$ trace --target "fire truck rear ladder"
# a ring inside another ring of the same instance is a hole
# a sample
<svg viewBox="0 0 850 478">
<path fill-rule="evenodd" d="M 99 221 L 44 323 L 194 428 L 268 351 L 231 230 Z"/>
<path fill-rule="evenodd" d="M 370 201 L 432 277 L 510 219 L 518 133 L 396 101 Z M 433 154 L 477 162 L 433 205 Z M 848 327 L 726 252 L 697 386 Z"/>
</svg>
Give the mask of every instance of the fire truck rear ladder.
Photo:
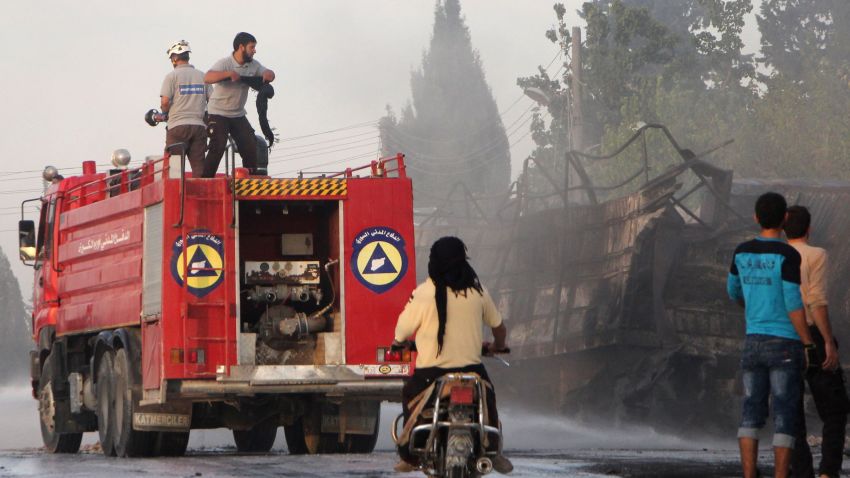
<svg viewBox="0 0 850 478">
<path fill-rule="evenodd" d="M 199 229 L 197 225 L 187 226 L 184 215 L 186 192 L 185 161 L 185 155 L 181 154 L 179 222 L 174 226 L 180 228 L 182 243 L 181 247 L 183 272 L 184 276 L 182 283 L 180 301 L 181 307 L 182 343 L 184 376 L 190 374 L 196 377 L 210 377 L 215 376 L 215 371 L 209 372 L 197 372 L 189 370 L 189 339 L 187 327 L 191 308 L 212 307 L 223 307 L 223 323 L 224 337 L 204 336 L 192 337 L 196 342 L 223 343 L 224 349 L 224 365 L 229 369 L 231 348 L 228 334 L 230 330 L 230 305 L 232 292 L 229 287 L 225 286 L 224 302 L 197 302 L 190 304 L 188 300 L 188 279 L 192 271 L 214 271 L 224 275 L 225 285 L 227 284 L 226 272 L 227 256 L 227 247 L 222 248 L 222 263 L 220 268 L 206 267 L 190 267 L 188 261 L 188 235 L 191 230 Z M 221 223 L 224 229 L 224 236 L 228 235 L 227 207 L 220 207 L 222 216 Z M 221 203 L 222 197 L 194 197 L 194 201 L 213 201 Z M 204 349 L 205 361 L 210 358 L 207 349 Z M 224 168 L 227 170 L 227 161 Z"/>
</svg>

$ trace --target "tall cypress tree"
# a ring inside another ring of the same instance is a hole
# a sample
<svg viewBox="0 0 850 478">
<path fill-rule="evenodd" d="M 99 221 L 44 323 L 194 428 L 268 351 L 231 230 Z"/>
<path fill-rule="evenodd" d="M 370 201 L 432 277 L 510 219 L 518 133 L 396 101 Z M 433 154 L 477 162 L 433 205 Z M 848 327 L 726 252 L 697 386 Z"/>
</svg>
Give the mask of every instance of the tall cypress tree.
<svg viewBox="0 0 850 478">
<path fill-rule="evenodd" d="M 487 83 L 479 54 L 472 47 L 469 30 L 461 13 L 460 0 L 438 0 L 436 4 L 434 27 L 429 49 L 424 53 L 421 68 L 411 74 L 411 100 L 402 110 L 399 119 L 391 111 L 381 120 L 380 129 L 384 152 L 390 154 L 400 151 L 405 153 L 414 185 L 414 195 L 417 207 L 440 205 L 458 182 L 463 183 L 471 192 L 489 196 L 506 192 L 510 176 L 510 156 L 508 139 L 490 88 Z"/>
<path fill-rule="evenodd" d="M 28 372 L 28 352 L 32 347 L 29 319 L 22 300 L 19 284 L 11 270 L 9 261 L 4 253 L 0 249 L 0 310 L 4 311 L 0 321 L 0 361 L 4 365 L 0 370 L 0 386 L 13 378 L 25 377 Z"/>
</svg>

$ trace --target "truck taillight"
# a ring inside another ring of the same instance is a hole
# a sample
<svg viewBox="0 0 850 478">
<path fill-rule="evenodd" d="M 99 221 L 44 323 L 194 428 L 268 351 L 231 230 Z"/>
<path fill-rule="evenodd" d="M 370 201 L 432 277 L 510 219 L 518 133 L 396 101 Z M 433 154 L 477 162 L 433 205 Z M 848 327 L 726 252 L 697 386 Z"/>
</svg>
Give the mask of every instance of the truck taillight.
<svg viewBox="0 0 850 478">
<path fill-rule="evenodd" d="M 377 356 L 376 358 L 378 363 L 389 362 L 411 362 L 411 351 L 406 349 L 393 351 L 390 347 L 379 347 L 377 350 Z"/>
<path fill-rule="evenodd" d="M 187 353 L 184 353 L 184 349 L 174 348 L 170 351 L 171 364 L 177 364 L 184 363 L 184 357 L 187 363 L 194 363 L 201 364 L 205 363 L 205 350 L 200 348 L 196 349 L 187 349 Z"/>
<path fill-rule="evenodd" d="M 451 389 L 450 396 L 450 402 L 453 404 L 464 404 L 464 405 L 473 403 L 474 391 L 473 387 L 461 386 L 456 386 Z"/>
</svg>

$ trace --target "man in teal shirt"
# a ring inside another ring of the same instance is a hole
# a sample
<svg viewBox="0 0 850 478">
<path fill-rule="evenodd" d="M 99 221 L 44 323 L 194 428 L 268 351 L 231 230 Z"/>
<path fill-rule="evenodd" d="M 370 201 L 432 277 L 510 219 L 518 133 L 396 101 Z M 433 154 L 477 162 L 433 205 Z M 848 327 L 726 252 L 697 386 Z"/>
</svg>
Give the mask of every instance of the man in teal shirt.
<svg viewBox="0 0 850 478">
<path fill-rule="evenodd" d="M 802 376 L 805 360 L 804 347 L 814 346 L 805 320 L 800 289 L 800 255 L 795 249 L 782 240 L 782 227 L 787 214 L 787 203 L 780 194 L 769 192 L 759 197 L 755 206 L 755 218 L 761 228 L 759 236 L 738 246 L 735 251 L 727 280 L 727 290 L 729 297 L 745 307 L 746 327 L 746 338 L 741 362 L 744 394 L 742 417 L 738 435 L 744 478 L 756 478 L 757 472 L 758 431 L 764 426 L 768 413 L 769 400 L 772 395 L 774 415 L 774 432 L 775 478 L 786 478 L 798 419 L 797 407 L 801 392 Z"/>
</svg>

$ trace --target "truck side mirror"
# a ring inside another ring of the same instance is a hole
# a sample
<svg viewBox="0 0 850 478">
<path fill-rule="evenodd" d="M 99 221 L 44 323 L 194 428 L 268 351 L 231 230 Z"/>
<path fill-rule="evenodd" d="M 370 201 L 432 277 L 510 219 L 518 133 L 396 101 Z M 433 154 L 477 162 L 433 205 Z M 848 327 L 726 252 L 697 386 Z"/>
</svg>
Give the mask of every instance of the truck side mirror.
<svg viewBox="0 0 850 478">
<path fill-rule="evenodd" d="M 19 223 L 19 243 L 20 259 L 23 261 L 31 261 L 36 259 L 35 226 L 33 220 L 21 220 Z"/>
</svg>

